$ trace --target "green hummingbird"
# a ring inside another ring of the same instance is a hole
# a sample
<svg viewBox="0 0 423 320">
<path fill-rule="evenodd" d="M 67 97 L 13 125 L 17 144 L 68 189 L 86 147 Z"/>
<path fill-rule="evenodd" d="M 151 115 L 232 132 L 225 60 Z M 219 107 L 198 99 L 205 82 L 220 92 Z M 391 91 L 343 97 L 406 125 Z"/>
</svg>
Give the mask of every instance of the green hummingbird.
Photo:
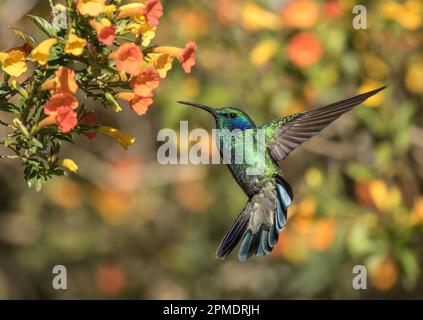
<svg viewBox="0 0 423 320">
<path fill-rule="evenodd" d="M 237 163 L 233 157 L 233 152 L 227 165 L 234 178 L 248 197 L 248 201 L 240 214 L 222 240 L 216 252 L 216 257 L 222 259 L 226 258 L 240 241 L 239 260 L 245 261 L 252 255 L 263 256 L 270 253 L 278 241 L 279 234 L 287 222 L 287 210 L 293 202 L 293 190 L 283 177 L 282 171 L 277 162 L 287 157 L 290 152 L 325 128 L 332 122 L 386 87 L 381 88 L 358 95 L 351 98 L 271 121 L 258 128 L 248 114 L 238 108 L 226 107 L 215 109 L 201 104 L 183 101 L 178 101 L 178 103 L 195 107 L 205 110 L 214 117 L 218 131 L 217 145 L 222 157 L 225 144 L 229 145 L 230 151 L 234 151 L 244 140 L 233 139 L 228 133 L 250 131 L 254 139 L 258 137 L 258 132 L 263 132 L 265 137 L 264 148 L 265 146 L 264 157 L 260 158 L 258 148 L 249 145 L 243 152 L 252 158 L 262 162 L 263 170 L 255 175 L 248 172 L 253 161 Z"/>
</svg>

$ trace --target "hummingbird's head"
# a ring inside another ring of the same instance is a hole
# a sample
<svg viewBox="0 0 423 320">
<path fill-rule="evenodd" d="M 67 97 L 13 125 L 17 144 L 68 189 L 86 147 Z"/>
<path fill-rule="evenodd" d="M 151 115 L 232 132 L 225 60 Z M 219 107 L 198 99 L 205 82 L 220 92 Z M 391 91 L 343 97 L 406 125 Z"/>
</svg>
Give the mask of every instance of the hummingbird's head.
<svg viewBox="0 0 423 320">
<path fill-rule="evenodd" d="M 244 130 L 249 129 L 257 127 L 256 126 L 249 116 L 243 111 L 237 108 L 231 107 L 225 107 L 218 109 L 211 108 L 207 106 L 195 103 L 180 101 L 178 103 L 191 106 L 202 109 L 208 112 L 213 115 L 216 121 L 216 125 L 218 129 L 227 129 L 231 131 L 236 129 L 240 130 Z"/>
</svg>

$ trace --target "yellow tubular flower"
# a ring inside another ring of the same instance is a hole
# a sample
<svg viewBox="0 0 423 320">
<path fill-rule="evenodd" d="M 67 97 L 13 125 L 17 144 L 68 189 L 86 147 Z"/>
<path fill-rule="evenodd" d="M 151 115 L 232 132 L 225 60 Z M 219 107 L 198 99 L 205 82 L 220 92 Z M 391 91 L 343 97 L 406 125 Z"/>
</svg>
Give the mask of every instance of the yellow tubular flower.
<svg viewBox="0 0 423 320">
<path fill-rule="evenodd" d="M 26 56 L 24 52 L 20 50 L 13 50 L 6 52 L 0 52 L 0 62 L 2 63 L 2 67 L 3 71 L 10 75 L 14 77 L 18 77 L 27 71 Z"/>
<path fill-rule="evenodd" d="M 103 12 L 108 18 L 112 18 L 114 13 L 115 13 L 117 9 L 115 5 L 107 5 L 106 7 L 105 5 Z"/>
<path fill-rule="evenodd" d="M 32 59 L 42 65 L 46 65 L 47 64 L 51 48 L 56 44 L 58 43 L 58 39 L 53 38 L 42 41 L 37 47 L 33 49 L 31 53 Z"/>
<path fill-rule="evenodd" d="M 166 78 L 167 74 L 168 71 L 172 69 L 172 65 L 174 58 L 174 57 L 168 54 L 164 53 L 149 53 L 147 57 L 154 67 L 158 72 L 161 78 Z"/>
<path fill-rule="evenodd" d="M 118 129 L 106 126 L 101 126 L 97 128 L 96 127 L 96 131 L 100 133 L 104 134 L 113 138 L 120 143 L 125 150 L 127 150 L 129 146 L 134 144 L 136 142 L 136 138 L 132 135 L 119 131 Z"/>
<path fill-rule="evenodd" d="M 118 99 L 126 101 L 128 101 L 128 102 L 135 98 L 135 93 L 131 92 L 120 92 L 115 95 L 115 98 Z"/>
<path fill-rule="evenodd" d="M 62 159 L 61 166 L 64 168 L 74 173 L 76 173 L 77 172 L 79 168 L 78 166 L 73 160 L 69 159 L 64 159 L 63 161 Z"/>
<path fill-rule="evenodd" d="M 155 26 L 151 26 L 146 22 L 144 17 L 140 17 L 135 19 L 136 22 L 129 23 L 126 27 L 126 30 L 128 30 L 136 37 L 142 37 L 142 46 L 147 47 L 149 46 L 151 42 L 155 37 L 157 29 L 157 27 Z"/>
<path fill-rule="evenodd" d="M 87 15 L 95 17 L 102 13 L 105 7 L 106 0 L 78 0 L 77 3 L 77 8 L 80 13 L 84 15 Z"/>
<path fill-rule="evenodd" d="M 131 4 L 124 5 L 119 8 L 119 13 L 117 18 L 119 19 L 132 16 L 138 16 L 143 14 L 145 5 L 142 3 L 129 3 Z"/>
<path fill-rule="evenodd" d="M 75 56 L 79 56 L 82 54 L 87 42 L 86 40 L 81 38 L 74 34 L 70 34 L 67 41 L 64 52 Z"/>
</svg>

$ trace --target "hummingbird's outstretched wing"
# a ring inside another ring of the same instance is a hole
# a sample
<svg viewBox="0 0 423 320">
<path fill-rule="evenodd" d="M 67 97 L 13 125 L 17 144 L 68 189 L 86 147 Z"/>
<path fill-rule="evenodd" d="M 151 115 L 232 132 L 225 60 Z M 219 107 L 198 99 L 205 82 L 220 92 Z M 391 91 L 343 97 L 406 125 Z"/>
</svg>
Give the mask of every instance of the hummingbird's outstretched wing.
<svg viewBox="0 0 423 320">
<path fill-rule="evenodd" d="M 339 117 L 353 108 L 353 107 L 362 103 L 370 97 L 371 97 L 387 87 L 381 87 L 381 88 L 346 99 L 332 104 L 317 108 L 312 109 L 305 112 L 296 114 L 283 118 L 275 120 L 265 124 L 260 128 L 265 129 L 266 137 L 270 137 L 269 146 L 269 150 L 273 158 L 278 161 L 283 159 L 298 146 L 306 141 L 318 133 Z"/>
<path fill-rule="evenodd" d="M 220 245 L 216 253 L 217 258 L 223 259 L 230 253 L 240 240 L 239 259 L 243 262 L 252 255 L 265 255 L 271 252 L 277 242 L 280 232 L 286 224 L 287 218 L 287 210 L 293 200 L 292 190 L 286 181 L 282 178 L 278 176 L 268 180 L 261 190 L 250 198 L 245 207 L 225 236 Z"/>
</svg>

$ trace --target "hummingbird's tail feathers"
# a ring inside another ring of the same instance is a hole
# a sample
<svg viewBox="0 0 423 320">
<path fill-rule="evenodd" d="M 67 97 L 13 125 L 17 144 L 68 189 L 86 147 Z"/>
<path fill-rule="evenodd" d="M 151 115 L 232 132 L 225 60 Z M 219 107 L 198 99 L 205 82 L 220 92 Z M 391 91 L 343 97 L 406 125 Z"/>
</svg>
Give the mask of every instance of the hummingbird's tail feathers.
<svg viewBox="0 0 423 320">
<path fill-rule="evenodd" d="M 240 240 L 239 259 L 245 262 L 250 256 L 255 255 L 261 256 L 269 254 L 278 241 L 279 233 L 284 227 L 287 221 L 287 210 L 293 201 L 292 190 L 288 183 L 282 177 L 276 177 L 269 180 L 261 190 L 251 198 L 242 212 L 223 239 L 216 253 L 217 257 L 223 259 L 230 253 Z"/>
<path fill-rule="evenodd" d="M 249 219 L 249 213 L 244 209 L 235 221 L 221 242 L 218 248 L 216 253 L 216 257 L 220 259 L 225 259 L 239 242 L 247 227 Z"/>
<path fill-rule="evenodd" d="M 277 161 L 284 159 L 292 151 L 300 145 L 308 140 L 317 134 L 331 123 L 342 115 L 373 96 L 387 87 L 383 87 L 337 102 L 321 107 L 311 109 L 307 111 L 283 118 L 272 121 L 262 126 L 270 135 L 269 150 L 273 158 Z"/>
</svg>

